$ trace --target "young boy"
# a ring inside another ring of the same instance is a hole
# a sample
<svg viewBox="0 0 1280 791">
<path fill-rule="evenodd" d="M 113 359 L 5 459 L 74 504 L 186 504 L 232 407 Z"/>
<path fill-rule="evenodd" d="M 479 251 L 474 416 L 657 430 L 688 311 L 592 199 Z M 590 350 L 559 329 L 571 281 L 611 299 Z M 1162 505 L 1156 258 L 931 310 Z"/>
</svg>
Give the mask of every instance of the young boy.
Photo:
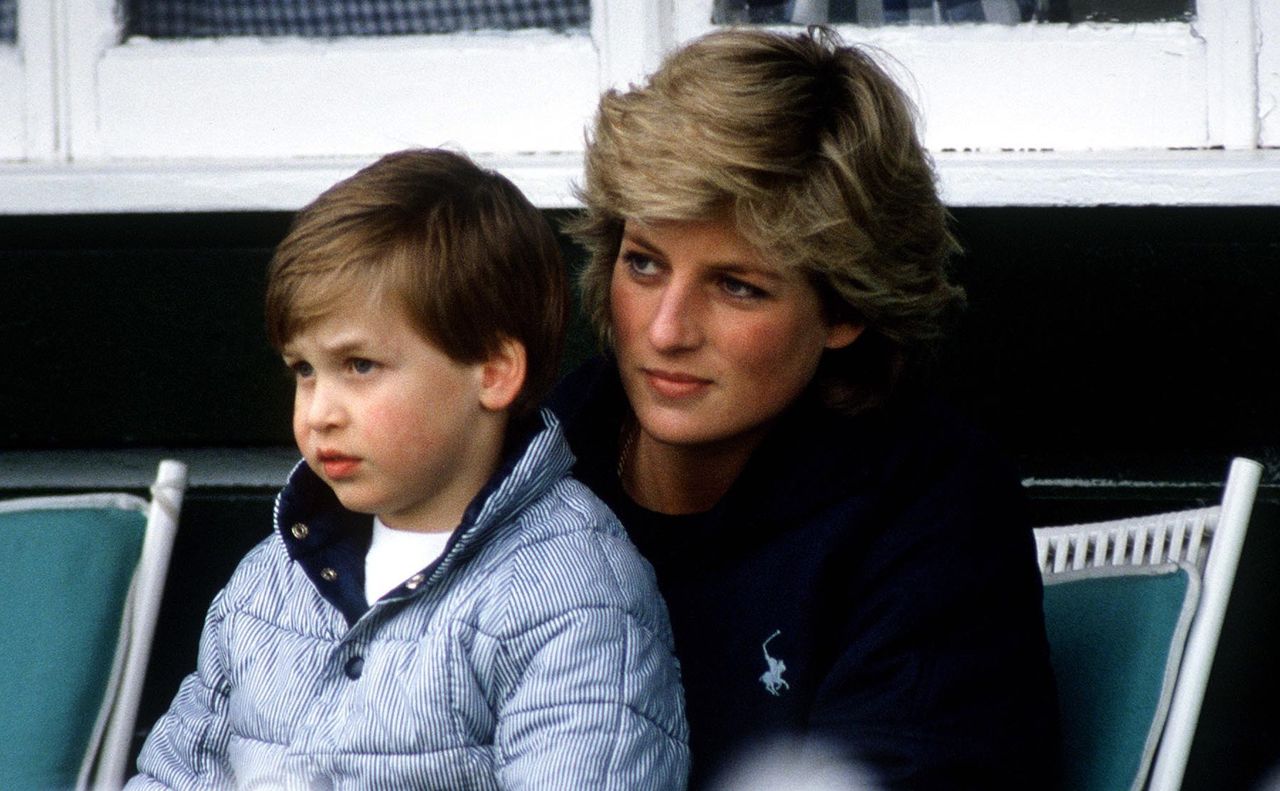
<svg viewBox="0 0 1280 791">
<path fill-rule="evenodd" d="M 266 298 L 268 334 L 297 378 L 293 430 L 303 457 L 275 502 L 275 531 L 244 559 L 208 613 L 197 666 L 150 735 L 129 788 L 489 788 L 683 789 L 688 762 L 682 698 L 667 618 L 651 573 L 608 510 L 567 472 L 574 461 L 554 417 L 535 408 L 556 377 L 568 301 L 558 247 L 546 222 L 509 181 L 452 152 L 419 150 L 391 154 L 328 190 L 302 211 L 272 260 Z"/>
</svg>

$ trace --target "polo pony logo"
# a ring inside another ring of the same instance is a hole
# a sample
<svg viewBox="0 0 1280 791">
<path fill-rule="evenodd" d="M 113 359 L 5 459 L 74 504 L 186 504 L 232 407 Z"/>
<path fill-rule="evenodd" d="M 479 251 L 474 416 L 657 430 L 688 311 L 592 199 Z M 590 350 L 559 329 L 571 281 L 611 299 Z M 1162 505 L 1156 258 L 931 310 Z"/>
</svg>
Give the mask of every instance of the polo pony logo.
<svg viewBox="0 0 1280 791">
<path fill-rule="evenodd" d="M 775 696 L 779 696 L 784 689 L 789 689 L 789 683 L 781 676 L 786 670 L 785 662 L 770 655 L 767 649 L 768 644 L 781 633 L 779 629 L 774 632 L 761 646 L 768 669 L 760 678 L 765 687 L 766 691 Z"/>
</svg>

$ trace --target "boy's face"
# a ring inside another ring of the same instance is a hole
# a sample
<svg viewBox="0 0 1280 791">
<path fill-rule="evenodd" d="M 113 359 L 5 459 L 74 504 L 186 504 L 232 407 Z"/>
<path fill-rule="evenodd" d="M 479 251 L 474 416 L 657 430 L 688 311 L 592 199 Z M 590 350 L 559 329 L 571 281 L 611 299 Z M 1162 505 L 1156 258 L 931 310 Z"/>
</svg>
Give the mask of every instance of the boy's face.
<svg viewBox="0 0 1280 791">
<path fill-rule="evenodd" d="M 445 531 L 455 528 L 464 509 L 488 478 L 493 466 L 492 414 L 480 402 L 483 364 L 458 364 L 421 336 L 398 308 L 355 296 L 344 299 L 327 315 L 308 324 L 284 346 L 284 359 L 297 375 L 293 427 L 296 441 L 309 466 L 330 485 L 343 505 L 353 511 L 378 515 L 388 526 L 399 529 Z"/>
</svg>

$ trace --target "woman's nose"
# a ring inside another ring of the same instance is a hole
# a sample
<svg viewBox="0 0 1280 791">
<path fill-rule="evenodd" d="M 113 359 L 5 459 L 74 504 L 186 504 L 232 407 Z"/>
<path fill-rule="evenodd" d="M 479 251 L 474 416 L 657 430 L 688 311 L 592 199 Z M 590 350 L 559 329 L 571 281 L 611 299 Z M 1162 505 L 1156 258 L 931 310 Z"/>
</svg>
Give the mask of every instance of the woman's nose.
<svg viewBox="0 0 1280 791">
<path fill-rule="evenodd" d="M 695 289 L 678 282 L 671 282 L 662 292 L 655 306 L 649 329 L 650 341 L 655 349 L 662 351 L 676 351 L 696 348 L 702 341 L 702 309 Z"/>
</svg>

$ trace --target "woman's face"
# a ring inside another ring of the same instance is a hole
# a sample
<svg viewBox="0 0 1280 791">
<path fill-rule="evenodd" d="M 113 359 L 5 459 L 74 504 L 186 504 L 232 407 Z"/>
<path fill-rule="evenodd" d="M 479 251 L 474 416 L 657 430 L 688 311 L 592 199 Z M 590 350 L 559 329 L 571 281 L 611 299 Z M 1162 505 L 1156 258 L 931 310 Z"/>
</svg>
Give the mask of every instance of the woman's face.
<svg viewBox="0 0 1280 791">
<path fill-rule="evenodd" d="M 856 339 L 862 328 L 846 323 L 830 325 L 824 320 L 818 293 L 801 273 L 773 265 L 739 234 L 731 220 L 627 222 L 611 280 L 611 321 L 623 387 L 644 433 L 661 443 L 688 446 L 756 441 L 768 424 L 803 391 L 813 377 L 824 349 L 844 346 Z"/>
</svg>

